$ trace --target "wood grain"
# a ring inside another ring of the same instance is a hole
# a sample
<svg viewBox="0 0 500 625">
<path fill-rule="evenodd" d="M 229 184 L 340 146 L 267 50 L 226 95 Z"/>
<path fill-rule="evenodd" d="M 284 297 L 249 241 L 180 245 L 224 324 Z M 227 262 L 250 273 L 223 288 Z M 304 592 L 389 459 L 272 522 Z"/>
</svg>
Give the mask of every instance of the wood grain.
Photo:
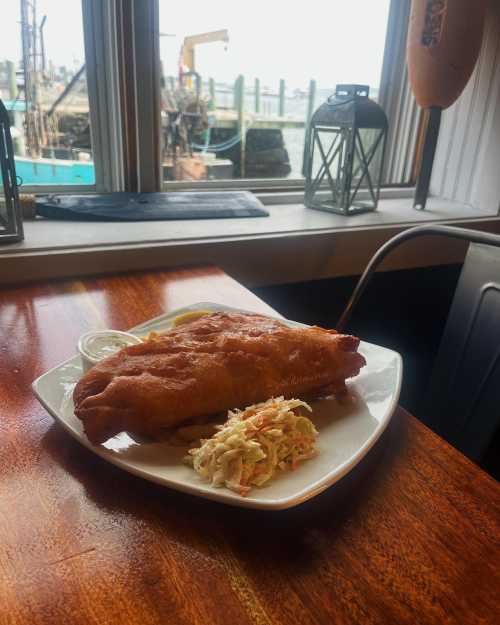
<svg viewBox="0 0 500 625">
<path fill-rule="evenodd" d="M 333 488 L 296 509 L 274 513 L 235 509 L 176 493 L 131 476 L 91 454 L 62 431 L 33 397 L 29 385 L 36 376 L 74 353 L 77 337 L 88 329 L 102 327 L 127 328 L 153 316 L 196 301 L 216 301 L 268 313 L 272 309 L 217 269 L 200 268 L 28 286 L 0 291 L 0 619 L 1 625 L 87 624 L 264 624 L 391 624 L 498 623 L 500 619 L 500 489 L 497 483 L 401 409 L 378 444 L 352 473 Z"/>
</svg>

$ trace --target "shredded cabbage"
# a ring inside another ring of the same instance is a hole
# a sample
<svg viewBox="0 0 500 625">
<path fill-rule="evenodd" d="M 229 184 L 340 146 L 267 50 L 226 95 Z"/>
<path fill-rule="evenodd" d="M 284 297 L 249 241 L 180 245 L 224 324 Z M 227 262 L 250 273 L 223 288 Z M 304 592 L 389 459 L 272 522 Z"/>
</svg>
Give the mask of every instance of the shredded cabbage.
<svg viewBox="0 0 500 625">
<path fill-rule="evenodd" d="M 253 486 L 261 486 L 270 480 L 277 470 L 295 469 L 299 462 L 310 458 L 317 454 L 314 446 L 317 432 L 313 424 L 307 417 L 295 414 L 294 410 L 302 406 L 312 413 L 309 404 L 297 399 L 284 400 L 281 396 L 240 410 L 228 411 L 228 422 L 218 427 L 218 431 L 211 438 L 201 441 L 200 447 L 189 450 L 186 460 L 199 475 L 216 487 L 225 486 L 245 496 Z"/>
</svg>

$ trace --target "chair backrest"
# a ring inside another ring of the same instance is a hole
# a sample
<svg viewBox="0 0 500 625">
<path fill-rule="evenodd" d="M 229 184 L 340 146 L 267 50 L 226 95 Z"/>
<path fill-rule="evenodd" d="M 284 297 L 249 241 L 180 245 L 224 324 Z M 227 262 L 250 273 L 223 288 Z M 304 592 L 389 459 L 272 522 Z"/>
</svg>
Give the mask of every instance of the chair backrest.
<svg viewBox="0 0 500 625">
<path fill-rule="evenodd" d="M 468 456 L 477 461 L 481 458 L 500 423 L 500 248 L 487 245 L 472 243 L 469 247 L 436 359 L 423 414 L 429 426 Z"/>
</svg>

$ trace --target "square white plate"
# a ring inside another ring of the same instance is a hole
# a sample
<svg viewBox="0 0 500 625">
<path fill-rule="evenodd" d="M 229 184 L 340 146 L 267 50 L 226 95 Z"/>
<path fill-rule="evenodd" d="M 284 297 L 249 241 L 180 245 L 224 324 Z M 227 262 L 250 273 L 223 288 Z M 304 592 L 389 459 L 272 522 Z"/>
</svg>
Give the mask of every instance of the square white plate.
<svg viewBox="0 0 500 625">
<path fill-rule="evenodd" d="M 319 432 L 317 443 L 318 456 L 301 464 L 297 471 L 280 473 L 268 486 L 252 489 L 245 498 L 225 488 L 214 488 L 207 484 L 189 467 L 181 462 L 187 449 L 171 446 L 167 443 L 138 443 L 125 433 L 119 434 L 102 445 L 93 446 L 84 435 L 80 421 L 73 414 L 72 390 L 82 374 L 80 357 L 76 356 L 50 370 L 33 382 L 34 393 L 45 408 L 73 437 L 93 452 L 124 470 L 149 480 L 180 491 L 237 506 L 264 509 L 282 509 L 292 507 L 313 497 L 333 484 L 350 471 L 366 454 L 386 428 L 397 405 L 402 379 L 402 359 L 397 352 L 362 341 L 358 350 L 366 357 L 367 364 L 356 378 L 348 382 L 349 389 L 357 397 L 357 401 L 347 406 L 341 405 L 332 397 L 311 402 L 313 410 L 312 419 Z M 211 303 L 200 303 L 158 317 L 131 329 L 132 333 L 142 336 L 153 330 L 164 330 L 169 328 L 174 317 L 192 310 L 238 310 Z M 287 325 L 298 327 L 303 325 L 293 321 L 281 320 Z"/>
</svg>

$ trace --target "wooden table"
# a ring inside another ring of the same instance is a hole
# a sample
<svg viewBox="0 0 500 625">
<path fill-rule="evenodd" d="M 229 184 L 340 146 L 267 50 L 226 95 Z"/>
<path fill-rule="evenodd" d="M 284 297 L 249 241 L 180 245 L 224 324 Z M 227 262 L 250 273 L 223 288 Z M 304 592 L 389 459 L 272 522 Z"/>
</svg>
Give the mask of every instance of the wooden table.
<svg viewBox="0 0 500 625">
<path fill-rule="evenodd" d="M 272 310 L 247 290 L 215 268 L 202 268 L 37 285 L 0 292 L 0 621 L 1 625 L 116 624 L 284 625 L 293 624 L 463 624 L 500 622 L 500 488 L 496 482 L 400 408 L 382 439 L 349 476 L 317 498 L 297 508 L 274 513 L 236 509 L 177 493 L 134 477 L 101 460 L 70 438 L 34 399 L 29 385 L 36 376 L 74 354 L 77 337 L 89 328 L 108 327 L 125 329 L 157 314 L 200 300 L 228 303 L 266 313 Z"/>
</svg>

